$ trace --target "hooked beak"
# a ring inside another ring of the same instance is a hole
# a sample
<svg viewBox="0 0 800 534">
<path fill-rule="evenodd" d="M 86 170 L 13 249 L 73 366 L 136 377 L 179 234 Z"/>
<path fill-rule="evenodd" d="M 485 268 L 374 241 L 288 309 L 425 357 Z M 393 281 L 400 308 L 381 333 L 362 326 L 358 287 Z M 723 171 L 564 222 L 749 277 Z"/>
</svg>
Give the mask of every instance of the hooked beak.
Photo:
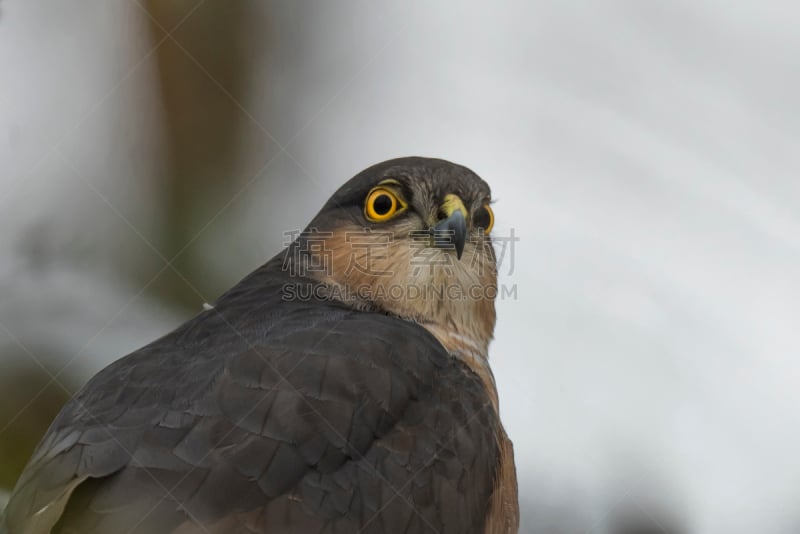
<svg viewBox="0 0 800 534">
<path fill-rule="evenodd" d="M 458 196 L 450 194 L 445 197 L 445 201 L 442 206 L 442 210 L 447 217 L 440 221 L 430 230 L 433 240 L 433 245 L 438 248 L 445 248 L 455 249 L 458 259 L 461 259 L 467 236 L 466 213 L 466 209 Z"/>
</svg>

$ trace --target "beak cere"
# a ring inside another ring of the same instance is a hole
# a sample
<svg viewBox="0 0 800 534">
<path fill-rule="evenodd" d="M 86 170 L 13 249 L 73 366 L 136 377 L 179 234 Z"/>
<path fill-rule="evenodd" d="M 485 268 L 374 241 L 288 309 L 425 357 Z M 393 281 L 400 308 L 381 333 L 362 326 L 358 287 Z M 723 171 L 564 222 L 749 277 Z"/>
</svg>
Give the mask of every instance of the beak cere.
<svg viewBox="0 0 800 534">
<path fill-rule="evenodd" d="M 467 236 L 466 213 L 466 209 L 458 196 L 450 194 L 445 197 L 445 200 L 441 208 L 446 217 L 437 223 L 431 230 L 433 245 L 438 248 L 454 248 L 458 259 L 461 259 Z"/>
</svg>

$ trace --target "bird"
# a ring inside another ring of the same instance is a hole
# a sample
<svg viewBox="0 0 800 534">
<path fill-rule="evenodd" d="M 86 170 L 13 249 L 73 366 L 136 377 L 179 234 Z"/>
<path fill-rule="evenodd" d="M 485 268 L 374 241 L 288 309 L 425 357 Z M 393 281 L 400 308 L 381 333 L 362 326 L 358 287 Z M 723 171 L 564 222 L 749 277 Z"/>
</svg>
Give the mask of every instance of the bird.
<svg viewBox="0 0 800 534">
<path fill-rule="evenodd" d="M 469 168 L 439 158 L 405 157 L 374 164 L 344 183 L 302 231 L 293 232 L 281 251 L 173 331 L 105 367 L 85 384 L 54 419 L 18 480 L 0 522 L 0 534 L 85 533 L 475 533 L 504 534 L 518 532 L 519 512 L 513 445 L 500 421 L 498 393 L 487 355 L 496 322 L 497 260 L 492 244 L 494 217 L 490 187 Z"/>
</svg>

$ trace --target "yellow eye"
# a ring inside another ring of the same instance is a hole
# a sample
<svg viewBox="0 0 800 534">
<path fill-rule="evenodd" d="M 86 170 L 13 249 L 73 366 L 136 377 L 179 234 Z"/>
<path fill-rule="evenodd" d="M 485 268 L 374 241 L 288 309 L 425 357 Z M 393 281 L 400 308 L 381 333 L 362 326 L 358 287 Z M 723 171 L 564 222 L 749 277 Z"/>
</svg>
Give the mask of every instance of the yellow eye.
<svg viewBox="0 0 800 534">
<path fill-rule="evenodd" d="M 491 231 L 494 223 L 494 217 L 493 212 L 488 203 L 478 209 L 473 218 L 473 226 L 484 229 L 484 234 L 488 236 Z"/>
<path fill-rule="evenodd" d="M 395 193 L 388 189 L 383 187 L 375 187 L 368 195 L 365 204 L 365 214 L 368 220 L 375 222 L 382 222 L 387 220 L 407 207 L 398 197 Z"/>
</svg>

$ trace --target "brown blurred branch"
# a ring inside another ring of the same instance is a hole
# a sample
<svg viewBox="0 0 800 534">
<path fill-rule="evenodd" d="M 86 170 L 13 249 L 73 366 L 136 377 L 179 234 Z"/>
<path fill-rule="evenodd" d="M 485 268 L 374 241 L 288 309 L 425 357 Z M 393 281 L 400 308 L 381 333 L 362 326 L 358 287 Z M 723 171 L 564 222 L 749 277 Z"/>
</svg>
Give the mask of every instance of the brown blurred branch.
<svg viewBox="0 0 800 534">
<path fill-rule="evenodd" d="M 157 51 L 158 74 L 166 121 L 166 137 L 168 141 L 168 160 L 163 178 L 165 218 L 160 249 L 170 259 L 186 245 L 220 207 L 220 199 L 228 199 L 233 195 L 231 170 L 238 155 L 239 135 L 243 114 L 218 86 L 217 82 L 233 95 L 240 95 L 247 79 L 244 49 L 238 38 L 247 16 L 247 8 L 242 0 L 227 0 L 223 2 L 204 2 Z M 198 0 L 182 0 L 170 2 L 147 0 L 145 5 L 154 20 L 150 20 L 154 43 L 158 41 L 195 7 Z M 173 303 L 197 308 L 201 298 L 177 277 L 168 274 L 156 282 L 156 291 Z M 195 285 L 205 277 L 196 250 L 190 247 L 174 261 L 175 268 Z"/>
</svg>

